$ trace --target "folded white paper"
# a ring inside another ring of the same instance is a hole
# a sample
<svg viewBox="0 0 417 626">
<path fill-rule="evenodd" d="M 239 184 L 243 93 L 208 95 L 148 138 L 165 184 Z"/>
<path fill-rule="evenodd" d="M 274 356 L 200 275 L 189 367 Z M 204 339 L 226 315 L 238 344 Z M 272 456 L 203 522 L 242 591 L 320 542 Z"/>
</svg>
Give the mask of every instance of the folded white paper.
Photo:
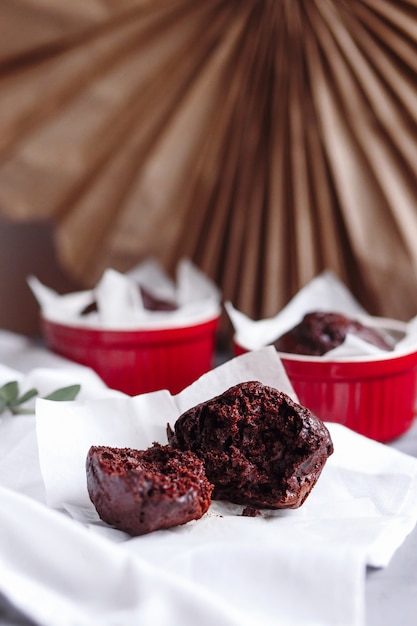
<svg viewBox="0 0 417 626">
<path fill-rule="evenodd" d="M 237 341 L 244 347 L 248 349 L 257 349 L 270 344 L 301 321 L 305 314 L 315 311 L 327 311 L 339 313 L 359 320 L 366 324 L 377 327 L 384 333 L 384 323 L 388 323 L 397 336 L 393 353 L 398 354 L 417 349 L 417 318 L 406 324 L 396 320 L 386 320 L 369 316 L 366 311 L 332 271 L 328 270 L 320 274 L 307 284 L 291 299 L 289 303 L 274 316 L 260 320 L 253 320 L 234 308 L 231 302 L 225 302 L 225 307 L 233 327 Z M 324 360 L 336 360 L 342 358 L 355 356 L 388 356 L 387 352 L 351 334 L 347 334 L 344 342 L 336 348 L 329 351 L 320 358 Z"/>
<path fill-rule="evenodd" d="M 215 316 L 219 314 L 221 295 L 216 285 L 187 259 L 182 259 L 178 264 L 175 282 L 171 280 L 155 260 L 147 260 L 125 274 L 110 268 L 106 270 L 94 289 L 61 295 L 43 284 L 34 276 L 28 276 L 28 283 L 41 308 L 42 314 L 46 319 L 70 325 L 104 329 L 164 328 L 197 323 Z M 139 287 L 142 287 L 155 298 L 174 304 L 176 308 L 168 311 L 148 310 L 144 305 Z M 82 316 L 82 311 L 94 302 L 98 309 Z"/>
</svg>

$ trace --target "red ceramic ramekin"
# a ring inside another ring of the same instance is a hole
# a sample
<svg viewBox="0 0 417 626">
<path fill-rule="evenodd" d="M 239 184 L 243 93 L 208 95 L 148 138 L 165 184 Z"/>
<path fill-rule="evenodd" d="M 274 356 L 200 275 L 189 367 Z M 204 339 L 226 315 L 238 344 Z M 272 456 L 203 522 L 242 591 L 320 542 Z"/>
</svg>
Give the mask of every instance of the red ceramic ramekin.
<svg viewBox="0 0 417 626">
<path fill-rule="evenodd" d="M 212 315 L 187 326 L 163 328 L 144 328 L 132 330 L 102 330 L 85 327 L 65 325 L 45 318 L 41 320 L 44 339 L 47 347 L 52 351 L 68 359 L 92 368 L 110 388 L 116 389 L 132 396 L 167 388 L 172 394 L 176 394 L 212 368 L 214 359 L 216 333 L 219 315 Z"/>
<path fill-rule="evenodd" d="M 319 357 L 278 353 L 301 404 L 310 409 L 324 421 L 340 423 L 361 434 L 381 442 L 391 441 L 406 432 L 411 426 L 415 416 L 417 389 L 417 349 L 396 353 L 391 352 L 375 357 L 366 356 L 348 357 L 330 361 Z M 399 321 L 380 318 L 371 318 L 374 322 L 372 326 L 382 328 L 398 336 L 405 332 L 406 325 Z M 235 336 L 234 343 L 235 355 L 241 354 L 248 351 Z"/>
</svg>

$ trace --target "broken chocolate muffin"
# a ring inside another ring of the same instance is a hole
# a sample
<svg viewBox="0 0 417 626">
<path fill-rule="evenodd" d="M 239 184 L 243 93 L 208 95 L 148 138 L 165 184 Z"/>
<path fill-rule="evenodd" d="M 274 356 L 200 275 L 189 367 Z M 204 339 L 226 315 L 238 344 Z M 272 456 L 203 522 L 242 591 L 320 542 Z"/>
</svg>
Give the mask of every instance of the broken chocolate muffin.
<svg viewBox="0 0 417 626">
<path fill-rule="evenodd" d="M 102 520 L 118 529 L 133 535 L 142 535 L 160 529 L 164 529 L 183 524 L 201 518 L 211 503 L 212 486 L 206 478 L 202 461 L 191 452 L 185 452 L 155 443 L 145 451 L 128 448 L 116 448 L 105 446 L 92 446 L 88 453 L 86 462 L 87 486 L 90 498 Z"/>
<path fill-rule="evenodd" d="M 333 452 L 333 444 L 328 430 L 322 421 L 306 408 L 299 405 L 283 392 L 254 380 L 233 386 L 222 394 L 188 410 L 177 419 L 173 430 L 168 424 L 167 433 L 169 442 L 174 448 L 192 451 L 203 461 L 207 477 L 214 486 L 212 497 L 258 508 L 297 508 L 303 503 L 316 483 L 327 459 Z"/>
<path fill-rule="evenodd" d="M 364 325 L 357 320 L 351 319 L 339 313 L 316 311 L 305 315 L 301 322 L 275 340 L 273 344 L 278 351 L 287 353 L 320 356 L 340 345 L 345 339 L 347 334 L 350 333 L 384 350 L 392 350 L 393 346 L 383 334 L 374 329 Z"/>
</svg>

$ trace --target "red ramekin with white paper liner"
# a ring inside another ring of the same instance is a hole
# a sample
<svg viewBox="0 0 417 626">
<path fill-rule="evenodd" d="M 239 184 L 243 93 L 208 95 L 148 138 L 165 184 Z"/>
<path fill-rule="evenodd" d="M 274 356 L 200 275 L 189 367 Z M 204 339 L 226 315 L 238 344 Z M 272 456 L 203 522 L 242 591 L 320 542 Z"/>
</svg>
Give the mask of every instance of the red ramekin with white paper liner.
<svg viewBox="0 0 417 626">
<path fill-rule="evenodd" d="M 324 421 L 340 423 L 363 435 L 378 441 L 386 443 L 405 433 L 411 426 L 415 417 L 417 390 L 417 346 L 374 355 L 341 357 L 332 360 L 317 356 L 298 355 L 278 352 L 287 373 L 301 404 L 309 408 Z M 388 332 L 397 341 L 401 340 L 407 333 L 407 324 L 397 320 L 367 316 L 359 319 L 368 326 Z M 245 344 L 244 340 L 234 335 L 234 351 L 237 356 L 250 350 Z"/>
<path fill-rule="evenodd" d="M 28 281 L 41 306 L 41 324 L 45 343 L 48 349 L 70 360 L 92 368 L 109 387 L 134 395 L 165 389 L 176 394 L 212 368 L 214 363 L 217 327 L 221 316 L 220 295 L 216 287 L 188 263 L 182 263 L 180 267 L 182 278 L 179 308 L 172 311 L 148 311 L 143 306 L 138 283 L 136 277 L 149 271 L 150 280 L 146 286 L 151 291 L 158 281 L 161 270 L 153 264 L 141 266 L 134 276 L 130 274 L 123 275 L 113 270 L 107 270 L 95 290 L 60 296 L 42 285 L 33 276 Z M 93 313 L 84 316 L 80 312 L 93 303 Z M 162 275 L 161 284 L 166 283 L 166 278 Z"/>
</svg>

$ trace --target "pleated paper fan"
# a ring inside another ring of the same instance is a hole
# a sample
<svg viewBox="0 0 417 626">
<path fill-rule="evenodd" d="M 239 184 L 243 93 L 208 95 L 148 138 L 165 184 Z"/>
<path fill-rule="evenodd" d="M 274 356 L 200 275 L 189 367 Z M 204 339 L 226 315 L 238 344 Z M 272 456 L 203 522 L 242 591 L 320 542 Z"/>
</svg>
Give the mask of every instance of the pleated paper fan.
<svg viewBox="0 0 417 626">
<path fill-rule="evenodd" d="M 378 0 L 142 0 L 118 1 L 10 0 L 0 4 L 0 22 L 9 33 L 0 43 L 0 207 L 11 219 L 48 219 L 54 222 L 58 255 L 70 275 L 88 286 L 94 284 L 108 265 L 125 271 L 147 256 L 155 256 L 171 271 L 181 257 L 188 256 L 215 281 L 235 307 L 255 318 L 274 315 L 301 286 L 325 269 L 333 269 L 371 313 L 406 319 L 416 314 L 417 217 L 417 2 Z"/>
</svg>

